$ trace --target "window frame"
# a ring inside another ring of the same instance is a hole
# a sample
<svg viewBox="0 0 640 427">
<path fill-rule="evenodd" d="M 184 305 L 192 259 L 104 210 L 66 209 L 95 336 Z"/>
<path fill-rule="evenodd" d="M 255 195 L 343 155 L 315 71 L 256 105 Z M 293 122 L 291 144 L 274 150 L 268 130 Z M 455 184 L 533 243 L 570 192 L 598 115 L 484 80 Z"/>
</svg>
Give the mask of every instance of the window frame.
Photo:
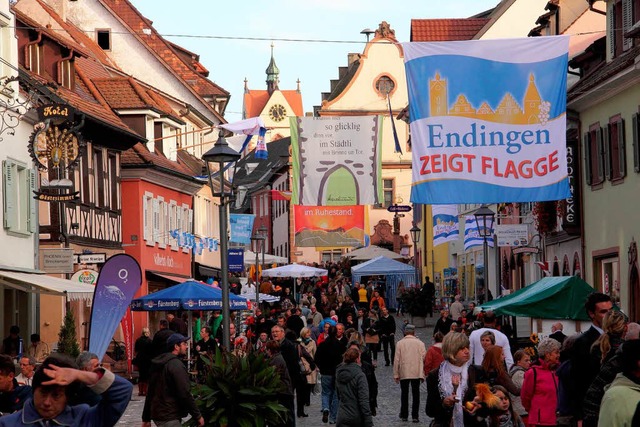
<svg viewBox="0 0 640 427">
<path fill-rule="evenodd" d="M 33 197 L 33 191 L 36 191 L 38 173 L 33 168 L 29 168 L 27 164 L 23 162 L 8 158 L 2 162 L 3 181 L 2 185 L 3 193 L 3 226 L 6 231 L 11 234 L 26 237 L 30 236 L 37 231 L 37 205 L 38 201 Z"/>
<path fill-rule="evenodd" d="M 607 147 L 605 151 L 607 155 L 605 159 L 606 164 L 605 171 L 608 171 L 607 177 L 612 183 L 624 180 L 626 173 L 626 155 L 625 132 L 625 122 L 621 115 L 618 114 L 611 117 L 607 126 Z"/>
</svg>

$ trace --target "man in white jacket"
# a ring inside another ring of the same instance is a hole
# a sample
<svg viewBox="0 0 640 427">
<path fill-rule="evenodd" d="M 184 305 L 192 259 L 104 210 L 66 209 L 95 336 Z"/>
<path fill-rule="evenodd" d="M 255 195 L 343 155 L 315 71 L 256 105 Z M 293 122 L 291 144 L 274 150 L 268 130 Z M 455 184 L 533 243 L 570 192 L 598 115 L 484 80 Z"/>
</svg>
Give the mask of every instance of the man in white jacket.
<svg viewBox="0 0 640 427">
<path fill-rule="evenodd" d="M 419 423 L 420 393 L 420 383 L 425 380 L 424 371 L 424 361 L 426 354 L 426 349 L 424 343 L 415 336 L 415 326 L 411 324 L 406 324 L 404 331 L 405 337 L 398 342 L 396 346 L 395 360 L 393 365 L 394 375 L 394 380 L 401 385 L 401 407 L 399 416 L 402 421 L 408 421 L 408 400 L 409 386 L 411 386 L 412 394 L 412 418 L 414 423 Z"/>
</svg>

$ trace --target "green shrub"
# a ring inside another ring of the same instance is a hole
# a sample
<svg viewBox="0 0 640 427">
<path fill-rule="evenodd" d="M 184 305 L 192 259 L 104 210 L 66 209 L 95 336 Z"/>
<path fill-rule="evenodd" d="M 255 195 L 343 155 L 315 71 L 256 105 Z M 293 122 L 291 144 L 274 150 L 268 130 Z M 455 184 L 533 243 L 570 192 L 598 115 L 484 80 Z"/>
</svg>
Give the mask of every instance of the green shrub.
<svg viewBox="0 0 640 427">
<path fill-rule="evenodd" d="M 262 354 L 251 353 L 245 356 L 240 356 L 224 351 L 218 351 L 212 356 L 205 356 L 203 360 L 205 367 L 206 376 L 203 384 L 193 384 L 192 391 L 199 409 L 205 421 L 205 425 L 212 426 L 246 427 L 282 424 L 288 415 L 287 409 L 278 402 L 278 394 L 283 391 L 285 386 L 274 367 L 269 364 L 269 360 Z M 190 426 L 197 426 L 196 420 L 190 420 L 184 424 Z"/>
<path fill-rule="evenodd" d="M 407 288 L 403 296 L 403 301 L 405 309 L 411 316 L 418 317 L 426 317 L 428 313 L 427 312 L 427 308 L 429 304 L 429 298 L 426 291 L 421 288 L 409 287 L 411 288 Z"/>
</svg>

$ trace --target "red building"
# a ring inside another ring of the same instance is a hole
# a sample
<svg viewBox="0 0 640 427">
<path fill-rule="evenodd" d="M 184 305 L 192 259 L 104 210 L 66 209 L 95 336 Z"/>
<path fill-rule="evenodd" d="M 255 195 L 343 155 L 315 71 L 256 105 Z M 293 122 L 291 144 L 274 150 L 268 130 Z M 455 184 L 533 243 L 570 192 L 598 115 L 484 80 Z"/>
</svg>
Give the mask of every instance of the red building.
<svg viewBox="0 0 640 427">
<path fill-rule="evenodd" d="M 192 250 L 179 238 L 175 238 L 176 233 L 182 236 L 186 233 L 193 233 L 193 195 L 203 186 L 183 165 L 168 159 L 161 154 L 152 153 L 142 144 L 138 144 L 121 156 L 123 201 L 122 205 L 123 229 L 123 246 L 126 253 L 134 257 L 141 266 L 143 279 L 141 287 L 135 298 L 166 288 L 190 278 L 192 273 Z M 153 331 L 157 330 L 158 320 L 164 317 L 165 312 L 135 312 L 134 316 L 134 329 L 136 336 L 143 327 L 148 327 Z"/>
</svg>

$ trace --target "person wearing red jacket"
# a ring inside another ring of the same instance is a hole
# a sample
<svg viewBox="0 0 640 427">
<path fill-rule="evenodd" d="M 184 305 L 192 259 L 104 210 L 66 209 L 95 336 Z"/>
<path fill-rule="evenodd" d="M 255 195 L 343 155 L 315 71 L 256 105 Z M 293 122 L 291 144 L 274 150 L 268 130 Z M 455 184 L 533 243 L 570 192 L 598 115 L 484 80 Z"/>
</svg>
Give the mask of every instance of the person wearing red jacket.
<svg viewBox="0 0 640 427">
<path fill-rule="evenodd" d="M 533 366 L 525 373 L 521 391 L 521 398 L 523 406 L 527 410 L 529 426 L 556 426 L 556 420 L 558 379 L 555 370 L 559 364 L 559 354 L 560 346 L 559 342 L 551 338 L 546 338 L 541 341 L 538 346 L 538 353 L 541 365 L 537 366 Z"/>
</svg>

